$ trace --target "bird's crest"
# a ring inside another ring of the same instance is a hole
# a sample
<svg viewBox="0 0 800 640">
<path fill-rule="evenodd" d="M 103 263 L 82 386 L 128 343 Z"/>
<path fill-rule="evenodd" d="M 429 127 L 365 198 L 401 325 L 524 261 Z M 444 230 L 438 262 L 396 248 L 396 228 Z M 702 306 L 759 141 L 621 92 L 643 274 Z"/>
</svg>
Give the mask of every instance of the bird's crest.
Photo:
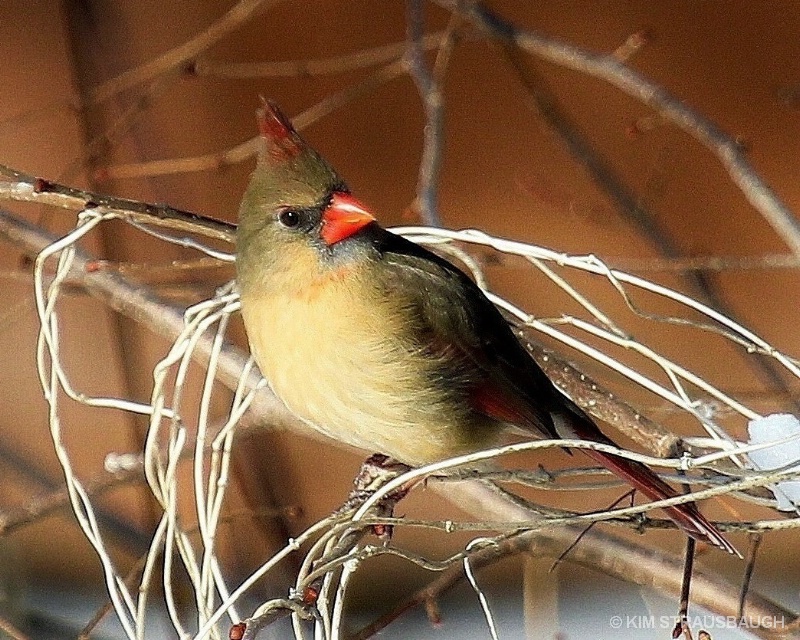
<svg viewBox="0 0 800 640">
<path fill-rule="evenodd" d="M 260 156 L 262 160 L 272 164 L 276 164 L 288 161 L 300 154 L 306 147 L 305 143 L 292 126 L 291 121 L 285 116 L 274 102 L 267 100 L 263 100 L 262 107 L 258 110 L 257 115 L 259 132 L 264 144 Z"/>
</svg>

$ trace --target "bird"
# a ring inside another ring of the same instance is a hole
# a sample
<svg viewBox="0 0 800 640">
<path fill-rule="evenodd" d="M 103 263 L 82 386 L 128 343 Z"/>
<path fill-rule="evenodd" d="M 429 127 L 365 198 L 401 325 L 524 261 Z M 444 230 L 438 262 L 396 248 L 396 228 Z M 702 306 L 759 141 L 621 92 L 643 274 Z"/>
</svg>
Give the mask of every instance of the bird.
<svg viewBox="0 0 800 640">
<path fill-rule="evenodd" d="M 260 149 L 257 164 L 241 201 L 236 238 L 236 278 L 245 330 L 253 357 L 274 393 L 297 418 L 324 435 L 363 451 L 380 453 L 414 467 L 502 444 L 513 431 L 534 438 L 575 438 L 614 446 L 585 411 L 557 388 L 528 353 L 500 311 L 462 270 L 429 250 L 380 226 L 372 212 L 353 195 L 342 178 L 299 134 L 274 102 L 264 101 L 258 115 Z M 586 450 L 587 454 L 653 501 L 674 497 L 678 492 L 643 464 L 600 451 Z M 736 550 L 692 502 L 666 507 L 664 513 L 691 537 L 735 554 Z"/>
</svg>

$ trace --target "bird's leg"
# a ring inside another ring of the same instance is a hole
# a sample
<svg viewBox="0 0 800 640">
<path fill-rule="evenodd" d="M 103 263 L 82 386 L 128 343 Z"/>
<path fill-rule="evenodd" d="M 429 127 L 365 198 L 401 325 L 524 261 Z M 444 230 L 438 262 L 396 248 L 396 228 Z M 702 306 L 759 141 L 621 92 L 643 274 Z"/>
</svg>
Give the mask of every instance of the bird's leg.
<svg viewBox="0 0 800 640">
<path fill-rule="evenodd" d="M 343 506 L 337 512 L 346 512 L 356 509 L 361 505 L 372 495 L 389 481 L 409 471 L 411 467 L 384 454 L 375 453 L 364 461 L 359 472 L 354 480 L 354 487 Z M 376 506 L 377 515 L 391 517 L 395 506 L 410 490 L 411 486 L 403 486 L 389 494 Z M 377 524 L 373 529 L 374 533 L 383 539 L 391 537 L 391 527 Z"/>
<path fill-rule="evenodd" d="M 363 462 L 361 468 L 354 481 L 354 487 L 344 504 L 336 510 L 335 515 L 346 514 L 356 510 L 372 495 L 388 482 L 408 471 L 412 468 L 384 454 L 375 453 Z M 326 564 L 349 553 L 364 534 L 364 530 L 354 529 L 343 536 L 324 558 L 317 559 L 312 565 L 312 571 L 321 565 Z M 412 485 L 405 485 L 390 493 L 374 506 L 374 515 L 378 517 L 391 517 L 397 503 L 406 496 Z M 314 606 L 323 586 L 324 576 L 319 576 L 304 588 L 298 599 L 305 606 Z M 392 525 L 371 525 L 372 533 L 385 542 L 390 541 L 392 534 Z"/>
</svg>

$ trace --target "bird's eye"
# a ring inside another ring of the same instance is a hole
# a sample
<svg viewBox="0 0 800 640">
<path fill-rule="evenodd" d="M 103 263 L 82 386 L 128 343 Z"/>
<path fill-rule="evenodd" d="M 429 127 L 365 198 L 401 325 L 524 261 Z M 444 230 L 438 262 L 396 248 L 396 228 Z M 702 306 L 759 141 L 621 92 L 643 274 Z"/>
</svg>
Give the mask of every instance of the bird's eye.
<svg viewBox="0 0 800 640">
<path fill-rule="evenodd" d="M 288 228 L 293 228 L 298 226 L 300 222 L 300 216 L 298 212 L 291 209 L 287 209 L 280 212 L 278 218 L 279 222 L 284 226 Z"/>
</svg>

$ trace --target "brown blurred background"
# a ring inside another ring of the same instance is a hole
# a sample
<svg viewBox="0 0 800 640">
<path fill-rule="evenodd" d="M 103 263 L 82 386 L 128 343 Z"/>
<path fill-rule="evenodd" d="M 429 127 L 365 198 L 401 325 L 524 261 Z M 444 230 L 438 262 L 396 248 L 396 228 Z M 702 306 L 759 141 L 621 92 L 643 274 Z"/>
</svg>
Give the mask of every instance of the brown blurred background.
<svg viewBox="0 0 800 640">
<path fill-rule="evenodd" d="M 798 266 L 769 267 L 768 258 L 789 256 L 787 247 L 727 176 L 717 159 L 683 131 L 605 82 L 509 50 L 480 36 L 463 20 L 444 83 L 445 121 L 439 204 L 444 227 L 471 228 L 576 254 L 590 253 L 706 301 L 737 318 L 787 354 L 800 353 L 797 304 Z M 322 59 L 405 40 L 405 4 L 389 0 L 313 0 L 272 2 L 176 70 L 99 100 L 98 86 L 200 35 L 233 6 L 232 0 L 137 2 L 78 0 L 51 3 L 8 0 L 0 5 L 0 163 L 63 183 L 150 202 L 160 202 L 233 222 L 253 160 L 204 170 L 129 178 L 138 162 L 220 153 L 254 136 L 259 95 L 274 99 L 292 116 L 367 78 L 377 66 L 335 73 L 235 79 L 211 71 L 213 64 Z M 631 0 L 531 3 L 496 0 L 488 6 L 520 26 L 602 54 L 616 50 L 637 33 L 644 44 L 630 56 L 629 65 L 699 111 L 740 142 L 756 170 L 791 210 L 800 210 L 800 5 L 784 0 L 651 3 Z M 243 576 L 289 536 L 337 507 L 348 490 L 361 456 L 299 435 L 250 429 L 238 439 L 230 512 L 292 507 L 288 516 L 243 518 L 222 548 L 232 575 Z M 324 154 L 386 225 L 419 223 L 413 206 L 425 118 L 414 82 L 403 74 L 353 99 L 307 127 L 303 135 Z M 47 429 L 47 415 L 35 369 L 36 322 L 30 273 L 17 250 L 7 243 L 1 255 L 0 370 L 0 509 L 13 512 L 59 486 L 61 477 Z M 169 347 L 162 339 L 76 292 L 62 310 L 64 356 L 76 385 L 88 392 L 148 399 L 153 366 Z M 797 381 L 737 352 L 716 338 L 631 317 L 609 286 L 576 279 L 636 334 L 761 412 L 796 411 Z M 0 538 L 0 562 L 11 574 L 8 600 L 25 612 L 42 599 L 35 594 L 67 588 L 96 599 L 101 580 L 96 558 L 65 509 Z M 179 304 L 189 304 L 232 276 L 229 267 L 186 271 L 154 268 L 196 255 L 151 238 L 125 225 L 108 224 L 84 246 Z M 81 478 L 99 474 L 107 452 L 139 452 L 146 422 L 116 413 L 69 407 L 63 419 L 66 440 Z M 145 551 L 156 513 L 142 489 L 126 487 L 103 496 L 101 503 L 115 558 L 125 567 Z M 555 316 L 575 310 L 571 302 L 518 261 L 487 264 L 491 285 L 536 316 Z M 757 567 L 756 586 L 791 606 L 799 605 L 797 535 L 787 532 L 767 535 Z M 586 370 L 680 432 L 698 435 L 700 427 L 589 362 Z M 627 210 L 572 153 L 548 117 L 569 128 L 591 153 L 628 204 Z M 373 597 L 387 585 L 408 590 L 425 577 L 391 563 L 370 573 L 362 590 Z M 8 203 L 6 208 L 58 235 L 74 225 L 72 213 Z M 753 258 L 747 269 L 678 271 L 666 269 L 664 258 Z M 576 588 L 609 590 L 601 578 L 563 569 L 560 580 L 566 599 Z M 441 518 L 454 510 L 430 494 L 413 498 L 406 513 Z M 426 33 L 446 29 L 450 14 L 434 4 L 425 5 Z M 743 565 L 714 553 L 703 560 L 735 580 Z M 596 509 L 617 494 L 572 497 L 564 505 Z M 464 541 L 409 540 L 437 556 Z M 676 534 L 650 533 L 648 540 L 677 551 L 682 543 Z M 642 298 L 648 311 L 673 313 L 659 301 Z M 277 578 L 260 593 L 281 593 L 287 584 Z M 744 437 L 744 421 L 731 420 L 731 435 Z M 535 463 L 564 464 L 555 453 Z M 532 96 L 546 100 L 551 109 L 544 114 Z M 715 504 L 714 516 L 736 517 Z"/>
</svg>

